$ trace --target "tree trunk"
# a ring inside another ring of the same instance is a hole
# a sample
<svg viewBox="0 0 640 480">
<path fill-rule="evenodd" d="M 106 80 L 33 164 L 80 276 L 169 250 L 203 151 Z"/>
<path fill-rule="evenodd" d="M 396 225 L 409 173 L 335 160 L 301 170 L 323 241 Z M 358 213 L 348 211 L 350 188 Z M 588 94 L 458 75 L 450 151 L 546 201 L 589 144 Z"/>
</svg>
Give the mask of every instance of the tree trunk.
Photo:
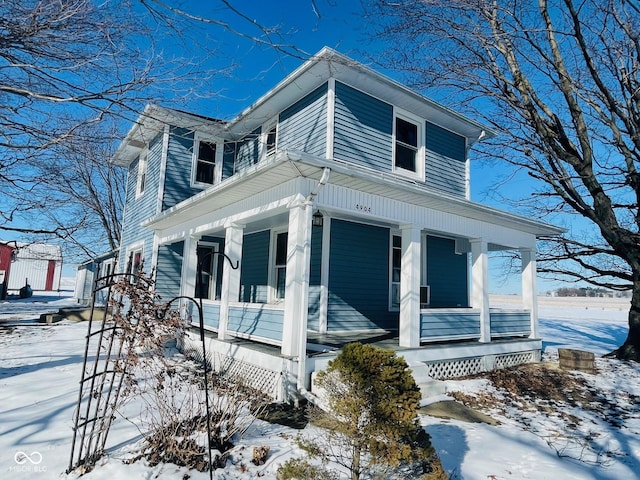
<svg viewBox="0 0 640 480">
<path fill-rule="evenodd" d="M 361 454 L 360 447 L 356 446 L 354 449 L 351 470 L 351 480 L 360 480 L 360 462 Z"/>
<path fill-rule="evenodd" d="M 628 320 L 629 326 L 629 330 L 627 338 L 622 346 L 615 350 L 611 355 L 624 360 L 632 360 L 640 363 L 640 272 L 634 272 L 634 278 L 631 303 Z"/>
</svg>

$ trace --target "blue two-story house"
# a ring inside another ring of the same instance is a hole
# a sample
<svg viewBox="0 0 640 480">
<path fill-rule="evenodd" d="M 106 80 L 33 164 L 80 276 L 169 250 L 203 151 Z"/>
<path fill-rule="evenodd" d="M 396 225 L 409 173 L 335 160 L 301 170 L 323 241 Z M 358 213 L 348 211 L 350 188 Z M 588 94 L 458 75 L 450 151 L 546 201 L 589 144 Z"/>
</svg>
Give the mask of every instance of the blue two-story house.
<svg viewBox="0 0 640 480">
<path fill-rule="evenodd" d="M 489 129 L 418 94 L 392 80 L 326 47 L 230 122 L 223 121 L 149 105 L 118 148 L 114 161 L 129 169 L 120 258 L 120 270 L 129 258 L 135 269 L 142 261 L 146 271 L 155 270 L 157 291 L 165 300 L 180 295 L 202 297 L 209 350 L 214 368 L 235 371 L 278 399 L 288 399 L 311 388 L 311 373 L 323 368 L 346 341 L 378 341 L 399 351 L 413 367 L 424 366 L 432 377 L 455 376 L 539 359 L 541 345 L 537 325 L 536 290 L 536 237 L 561 233 L 558 228 L 469 201 L 469 152 L 474 143 L 494 135 Z M 488 283 L 489 251 L 516 250 L 522 259 L 522 309 L 497 310 L 489 306 Z M 198 336 L 189 331 L 183 348 L 198 348 Z M 196 290 L 198 265 L 203 272 L 201 286 Z"/>
</svg>

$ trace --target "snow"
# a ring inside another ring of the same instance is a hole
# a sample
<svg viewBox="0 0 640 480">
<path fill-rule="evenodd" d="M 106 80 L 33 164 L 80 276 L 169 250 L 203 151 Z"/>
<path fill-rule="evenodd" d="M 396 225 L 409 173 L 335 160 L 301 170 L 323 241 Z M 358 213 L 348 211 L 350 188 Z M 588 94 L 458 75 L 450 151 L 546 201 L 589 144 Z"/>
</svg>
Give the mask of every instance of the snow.
<svg viewBox="0 0 640 480">
<path fill-rule="evenodd" d="M 609 407 L 619 415 L 621 425 L 616 427 L 599 416 L 577 408 L 565 411 L 583 420 L 574 431 L 556 415 L 512 409 L 504 397 L 484 379 L 447 381 L 448 389 L 472 393 L 483 392 L 496 398 L 496 412 L 488 412 L 501 422 L 496 426 L 421 416 L 421 421 L 431 437 L 445 469 L 455 479 L 631 479 L 640 477 L 640 425 L 638 400 L 640 396 L 640 369 L 638 365 L 597 358 L 598 376 L 584 374 L 613 404 Z M 85 344 L 86 324 L 64 321 L 50 326 L 34 323 L 41 313 L 50 313 L 75 304 L 67 293 L 0 302 L 0 478 L 77 478 L 77 473 L 65 474 L 69 462 L 72 434 L 72 423 Z M 603 355 L 623 342 L 627 331 L 626 306 L 621 302 L 578 303 L 540 300 L 539 314 L 545 362 L 557 362 L 557 349 L 561 347 L 579 348 Z M 291 457 L 301 456 L 294 441 L 299 431 L 257 420 L 243 438 L 238 440 L 225 469 L 214 471 L 215 479 L 235 479 L 274 478 L 278 466 Z M 108 452 L 94 470 L 84 476 L 87 480 L 140 479 L 162 478 L 172 480 L 210 478 L 207 474 L 168 464 L 151 467 L 143 461 L 127 464 L 123 463 L 141 443 L 141 435 L 133 424 L 124 418 L 117 418 L 109 435 Z M 250 462 L 253 446 L 270 445 L 270 454 L 266 464 L 258 467 Z M 5 322 L 17 320 L 35 321 L 12 327 Z M 580 439 L 586 435 L 594 440 L 589 448 Z M 512 299 L 500 298 L 507 306 Z"/>
</svg>

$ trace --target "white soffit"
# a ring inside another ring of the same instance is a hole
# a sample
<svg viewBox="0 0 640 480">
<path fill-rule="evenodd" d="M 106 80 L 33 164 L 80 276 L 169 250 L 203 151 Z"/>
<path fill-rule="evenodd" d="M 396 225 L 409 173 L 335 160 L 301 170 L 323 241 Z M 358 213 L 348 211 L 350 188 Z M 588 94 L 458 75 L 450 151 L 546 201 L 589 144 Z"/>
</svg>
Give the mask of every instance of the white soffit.
<svg viewBox="0 0 640 480">
<path fill-rule="evenodd" d="M 272 159 L 259 163 L 243 172 L 207 189 L 149 220 L 142 225 L 158 230 L 173 227 L 240 201 L 248 197 L 275 187 L 295 178 L 302 177 L 319 180 L 325 167 L 331 168 L 330 183 L 339 186 L 364 192 L 382 197 L 485 222 L 503 226 L 538 236 L 558 235 L 562 233 L 563 229 L 479 204 L 460 198 L 431 190 L 410 180 L 400 179 L 390 174 L 374 171 L 364 171 L 339 162 L 317 158 L 297 152 L 282 152 Z"/>
</svg>

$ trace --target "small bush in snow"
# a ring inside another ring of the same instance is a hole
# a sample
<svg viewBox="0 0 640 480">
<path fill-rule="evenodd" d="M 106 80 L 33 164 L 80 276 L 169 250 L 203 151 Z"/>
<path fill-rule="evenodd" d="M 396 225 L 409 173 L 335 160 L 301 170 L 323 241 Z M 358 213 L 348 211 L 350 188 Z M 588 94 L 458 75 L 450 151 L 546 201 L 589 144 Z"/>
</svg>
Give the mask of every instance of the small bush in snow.
<svg viewBox="0 0 640 480">
<path fill-rule="evenodd" d="M 358 343 L 345 345 L 342 351 L 317 378 L 317 383 L 326 393 L 328 401 L 328 412 L 318 412 L 315 423 L 325 430 L 315 438 L 300 438 L 300 445 L 310 456 L 321 459 L 324 463 L 333 462 L 349 471 L 352 480 L 359 480 L 362 475 L 413 469 L 417 466 L 421 473 L 429 472 L 431 463 L 436 457 L 428 435 L 419 424 L 417 415 L 421 394 L 404 359 L 398 356 L 392 351 Z"/>
</svg>

